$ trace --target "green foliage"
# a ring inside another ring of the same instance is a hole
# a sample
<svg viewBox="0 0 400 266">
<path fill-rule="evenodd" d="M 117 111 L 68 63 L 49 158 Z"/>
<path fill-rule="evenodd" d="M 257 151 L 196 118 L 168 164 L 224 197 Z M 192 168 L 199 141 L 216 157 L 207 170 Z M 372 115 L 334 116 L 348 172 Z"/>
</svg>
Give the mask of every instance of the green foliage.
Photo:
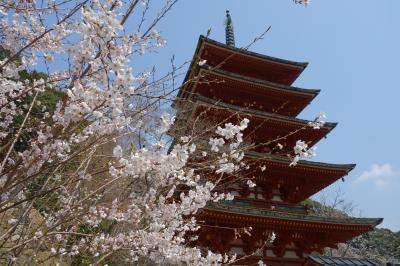
<svg viewBox="0 0 400 266">
<path fill-rule="evenodd" d="M 107 220 L 103 220 L 99 225 L 100 226 L 92 226 L 87 224 L 83 224 L 79 225 L 79 229 L 78 232 L 81 233 L 85 234 L 100 233 L 109 233 L 112 227 L 113 223 Z"/>
<path fill-rule="evenodd" d="M 42 213 L 47 212 L 56 208 L 56 206 L 58 198 L 58 194 L 54 193 L 49 193 L 51 194 L 46 195 L 46 197 L 40 197 L 35 201 L 34 205 L 37 210 Z M 31 197 L 37 193 L 39 193 L 42 188 L 45 184 L 48 178 L 50 178 L 49 182 L 54 182 L 55 178 L 57 177 L 49 176 L 40 176 L 36 178 L 35 177 L 34 181 L 29 184 L 27 188 L 27 197 Z"/>
<path fill-rule="evenodd" d="M 28 124 L 29 127 L 34 127 L 42 122 L 51 125 L 50 119 L 45 119 L 43 115 L 47 112 L 51 115 L 54 111 L 58 102 L 62 100 L 66 97 L 65 93 L 59 90 L 53 89 L 48 88 L 38 94 L 36 101 L 36 103 L 41 103 L 33 106 Z M 35 132 L 24 132 L 20 137 L 19 141 L 15 144 L 15 151 L 20 152 L 24 151 L 28 147 L 30 139 L 37 135 Z M 24 70 L 20 72 L 20 76 L 21 80 L 28 80 L 31 82 L 35 80 L 44 79 L 48 78 L 46 74 L 34 71 L 30 73 Z M 18 104 L 19 108 L 27 112 L 30 105 L 33 99 L 33 95 L 29 95 L 24 98 Z M 24 119 L 24 114 L 20 114 L 15 116 L 11 129 L 13 132 L 11 133 L 17 132 Z"/>
<path fill-rule="evenodd" d="M 384 228 L 377 228 L 370 232 L 362 235 L 352 240 L 349 245 L 356 250 L 362 256 L 379 261 L 400 261 L 400 231 L 396 233 Z M 330 206 L 325 206 L 318 202 L 311 199 L 307 199 L 301 203 L 308 207 L 309 213 L 312 215 L 321 216 L 348 217 L 347 214 Z"/>
<path fill-rule="evenodd" d="M 12 55 L 10 51 L 6 49 L 4 49 L 1 45 L 0 47 L 0 60 L 4 60 L 6 58 L 10 57 Z M 16 65 L 20 65 L 21 62 L 19 57 L 14 57 L 16 58 L 12 58 L 11 62 L 15 63 Z"/>
<path fill-rule="evenodd" d="M 77 232 L 84 234 L 95 234 L 102 233 L 107 234 L 111 231 L 113 223 L 107 220 L 103 220 L 99 225 L 100 226 L 95 227 L 87 224 L 83 224 L 79 225 L 79 231 Z M 85 265 L 92 265 L 98 258 L 99 257 L 95 258 L 91 253 L 87 252 L 81 252 L 80 254 L 74 257 L 72 263 L 70 264 L 74 266 Z M 105 264 L 110 265 L 108 266 L 113 266 L 113 265 L 110 260 L 105 259 Z M 80 237 L 73 237 L 76 239 L 70 239 L 73 240 L 71 241 L 76 243 L 79 238 Z"/>
<path fill-rule="evenodd" d="M 7 50 L 0 46 L 0 60 L 4 60 L 5 58 L 10 56 L 11 52 Z"/>
<path fill-rule="evenodd" d="M 318 210 L 322 208 L 322 204 L 318 202 L 308 198 L 309 199 L 307 199 L 300 203 L 302 204 L 302 205 L 307 207 L 309 211 L 310 210 L 313 213 L 318 211 Z"/>
<path fill-rule="evenodd" d="M 51 118 L 46 118 L 45 114 L 48 113 L 50 117 L 54 113 L 57 103 L 65 99 L 66 94 L 60 90 L 47 88 L 45 90 L 39 93 L 36 99 L 36 103 L 32 108 L 30 115 L 26 123 L 25 128 L 36 128 L 43 122 L 51 127 Z M 57 204 L 59 196 L 56 192 L 47 193 L 43 196 L 36 197 L 46 189 L 43 185 L 47 182 L 53 184 L 58 181 L 56 176 L 51 174 L 34 177 L 27 187 L 27 196 L 32 198 L 37 197 L 33 205 L 39 212 L 44 213 L 57 208 Z M 18 110 L 22 110 L 22 112 L 14 116 L 13 121 L 9 129 L 11 134 L 9 138 L 4 143 L 10 142 L 20 128 L 27 112 L 33 100 L 33 95 L 28 94 L 15 101 Z M 14 146 L 14 152 L 23 152 L 29 147 L 31 139 L 35 138 L 37 134 L 35 130 L 23 130 Z M 25 70 L 19 71 L 19 80 L 32 83 L 37 80 L 45 80 L 49 77 L 45 73 L 34 71 L 29 72 Z M 4 49 L 0 46 L 0 60 L 3 60 L 11 54 L 9 51 Z"/>
<path fill-rule="evenodd" d="M 45 120 L 44 115 L 46 112 L 53 113 L 59 101 L 65 99 L 66 95 L 65 93 L 59 90 L 47 88 L 42 92 L 38 94 L 36 104 L 33 106 L 29 122 L 29 126 L 31 127 L 42 122 L 49 124 L 51 123 L 49 119 Z M 47 80 L 48 77 L 46 73 L 34 71 L 30 72 L 23 70 L 19 72 L 19 80 L 24 82 L 28 81 L 31 83 L 37 80 Z M 17 152 L 21 152 L 25 150 L 29 144 L 29 140 L 34 136 L 34 132 L 24 132 L 14 147 Z M 33 95 L 27 95 L 15 102 L 19 109 L 26 112 L 33 100 Z M 10 130 L 11 135 L 16 132 L 17 132 L 24 119 L 24 114 L 19 114 L 14 117 L 13 125 L 12 123 Z M 0 60 L 3 60 L 11 55 L 11 52 L 0 46 Z M 15 59 L 18 63 L 19 58 Z"/>
<path fill-rule="evenodd" d="M 48 172 L 43 172 L 43 174 L 33 178 L 31 180 L 27 186 L 27 197 L 36 198 L 33 206 L 42 214 L 50 213 L 55 212 L 60 208 L 60 201 L 59 203 L 60 196 L 58 190 L 52 191 L 45 191 L 51 188 L 56 188 L 59 186 L 63 185 L 64 180 L 62 179 L 62 175 L 71 171 L 72 170 L 76 169 L 77 165 L 79 165 L 79 158 L 74 159 L 76 160 L 71 160 L 64 164 L 59 166 L 58 169 L 57 174 L 53 174 L 51 167 Z"/>
<path fill-rule="evenodd" d="M 19 72 L 19 80 L 23 81 L 28 80 L 31 82 L 32 82 L 35 80 L 41 80 L 39 79 L 47 80 L 48 77 L 47 74 L 43 73 L 44 72 L 39 72 L 35 71 L 29 72 L 25 70 L 23 70 Z"/>
<path fill-rule="evenodd" d="M 317 201 L 315 201 L 311 199 L 305 199 L 301 204 L 307 207 L 308 210 L 311 215 L 321 216 L 334 217 L 348 217 L 349 215 L 345 213 L 330 206 L 328 206 L 324 205 Z"/>
<path fill-rule="evenodd" d="M 377 228 L 373 231 L 365 234 L 356 239 L 349 244 L 356 249 L 369 251 L 370 254 L 375 254 L 380 257 L 390 261 L 394 259 L 395 260 L 400 261 L 400 232 L 395 233 L 388 229 L 382 228 Z"/>
</svg>

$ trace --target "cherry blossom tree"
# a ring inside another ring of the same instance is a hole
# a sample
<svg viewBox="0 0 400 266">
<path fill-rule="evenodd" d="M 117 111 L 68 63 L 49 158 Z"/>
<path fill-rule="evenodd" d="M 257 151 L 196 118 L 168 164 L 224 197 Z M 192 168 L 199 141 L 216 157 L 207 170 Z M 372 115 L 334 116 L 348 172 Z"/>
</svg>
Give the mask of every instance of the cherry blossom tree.
<svg viewBox="0 0 400 266">
<path fill-rule="evenodd" d="M 239 124 L 222 124 L 211 129 L 212 135 L 207 144 L 197 148 L 195 136 L 181 136 L 171 147 L 166 134 L 174 121 L 173 114 L 162 111 L 176 93 L 175 79 L 184 65 L 174 66 L 172 71 L 158 78 L 150 71 L 143 71 L 131 61 L 133 56 L 144 56 L 147 52 L 164 47 L 165 42 L 156 30 L 156 26 L 173 7 L 178 0 L 164 0 L 162 8 L 153 13 L 148 1 L 94 0 L 5 0 L 0 3 L 0 204 L 0 256 L 10 264 L 84 264 L 101 265 L 116 257 L 123 263 L 142 263 L 212 265 L 233 262 L 235 257 L 207 252 L 187 245 L 187 234 L 200 228 L 194 216 L 207 202 L 232 199 L 232 195 L 215 190 L 220 180 L 209 180 L 202 175 L 203 165 L 188 163 L 191 156 L 208 156 L 207 169 L 221 176 L 225 173 L 232 173 L 243 167 L 242 133 L 249 122 L 246 118 Z M 296 156 L 294 163 L 302 156 L 309 157 L 314 153 L 300 140 L 295 148 Z M 136 23 L 138 27 L 124 27 L 129 23 Z M 318 127 L 322 122 L 318 120 L 313 126 Z M 33 72 L 40 67 L 44 73 Z M 249 180 L 247 185 L 256 185 Z"/>
</svg>

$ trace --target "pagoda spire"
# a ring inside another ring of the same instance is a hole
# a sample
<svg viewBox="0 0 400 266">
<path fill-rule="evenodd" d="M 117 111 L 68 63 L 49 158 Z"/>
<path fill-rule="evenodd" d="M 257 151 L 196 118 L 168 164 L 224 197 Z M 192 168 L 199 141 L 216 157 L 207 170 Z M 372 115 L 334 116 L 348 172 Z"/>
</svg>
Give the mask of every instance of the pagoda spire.
<svg viewBox="0 0 400 266">
<path fill-rule="evenodd" d="M 229 10 L 226 10 L 226 45 L 231 46 L 235 46 L 234 34 L 233 27 L 232 19 L 230 15 Z"/>
</svg>

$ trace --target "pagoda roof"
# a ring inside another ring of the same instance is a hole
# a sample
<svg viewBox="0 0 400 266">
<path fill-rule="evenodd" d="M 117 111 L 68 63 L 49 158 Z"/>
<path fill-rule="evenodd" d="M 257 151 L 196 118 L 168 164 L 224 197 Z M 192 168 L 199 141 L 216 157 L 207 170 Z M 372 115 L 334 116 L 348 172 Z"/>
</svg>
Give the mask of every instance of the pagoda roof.
<svg viewBox="0 0 400 266">
<path fill-rule="evenodd" d="M 276 211 L 270 209 L 256 208 L 237 204 L 233 201 L 229 203 L 211 203 L 204 208 L 207 217 L 219 217 L 221 221 L 236 221 L 249 222 L 255 226 L 268 228 L 272 226 L 275 229 L 285 229 L 294 228 L 299 231 L 307 231 L 317 229 L 331 231 L 338 231 L 336 230 L 357 232 L 357 234 L 369 231 L 378 225 L 383 221 L 383 218 L 373 218 L 333 217 L 326 217 L 300 214 L 296 212 Z"/>
<path fill-rule="evenodd" d="M 249 108 L 247 108 L 223 102 L 213 99 L 198 95 L 195 96 L 195 102 L 199 101 L 200 102 L 208 104 L 213 106 L 235 111 L 245 114 L 266 118 L 274 119 L 288 122 L 297 124 L 306 125 L 311 121 L 277 114 L 273 113 L 265 112 Z M 335 122 L 326 122 L 323 127 L 332 130 L 338 124 Z"/>
<path fill-rule="evenodd" d="M 284 203 L 282 202 L 276 202 L 270 205 L 266 205 L 266 204 L 265 200 L 257 200 L 246 198 L 241 198 L 237 196 L 232 200 L 224 200 L 220 202 L 222 203 L 240 206 L 252 208 L 259 208 L 272 210 L 272 207 L 275 212 L 284 212 L 297 213 L 303 215 L 307 214 L 307 207 L 304 205 L 296 204 L 296 205 Z"/>
<path fill-rule="evenodd" d="M 277 58 L 249 51 L 248 50 L 227 45 L 208 38 L 201 35 L 198 42 L 197 47 L 187 74 L 184 83 L 193 78 L 192 72 L 198 65 L 199 60 L 207 60 L 208 65 L 246 76 L 288 85 L 292 84 L 309 63 L 291 61 Z"/>
<path fill-rule="evenodd" d="M 253 142 L 257 151 L 268 152 L 276 147 L 277 143 L 281 143 L 284 147 L 278 152 L 282 154 L 293 154 L 293 148 L 299 139 L 305 141 L 310 146 L 315 145 L 319 140 L 327 135 L 338 123 L 326 123 L 319 129 L 314 129 L 307 124 L 311 121 L 251 109 L 229 104 L 202 96 L 196 95 L 190 105 L 193 110 L 185 115 L 178 118 L 178 120 L 193 121 L 189 116 L 195 117 L 201 115 L 207 118 L 207 122 L 224 123 L 231 122 L 236 123 L 246 117 L 251 119 L 248 127 L 244 132 L 244 136 Z"/>
<path fill-rule="evenodd" d="M 244 160 L 253 166 L 246 173 L 247 176 L 255 176 L 255 181 L 266 190 L 270 190 L 278 187 L 284 194 L 284 201 L 292 203 L 299 203 L 313 195 L 336 181 L 349 173 L 357 165 L 353 164 L 333 164 L 300 160 L 296 166 L 290 166 L 291 159 L 287 157 L 274 155 L 265 153 L 261 153 L 250 151 L 246 151 Z M 265 166 L 266 170 L 262 172 L 259 166 Z M 257 164 L 257 168 L 252 164 Z"/>
<path fill-rule="evenodd" d="M 197 81 L 181 88 L 178 94 L 178 99 L 186 99 L 190 100 L 194 95 L 199 94 L 209 98 L 214 97 L 224 102 L 237 104 L 243 107 L 246 103 L 251 104 L 252 108 L 268 112 L 276 112 L 283 115 L 294 116 L 298 115 L 318 94 L 321 90 L 313 89 L 307 89 L 290 86 L 245 76 L 235 73 L 206 65 L 197 67 L 195 76 L 199 77 Z"/>
<path fill-rule="evenodd" d="M 343 171 L 347 173 L 354 169 L 356 165 L 357 164 L 336 164 L 319 162 L 303 160 L 299 160 L 297 164 L 300 167 L 309 167 L 315 170 L 319 169 L 330 170 L 334 170 L 332 171 L 338 170 Z M 265 159 L 271 161 L 281 162 L 285 164 L 290 164 L 291 160 L 291 159 L 283 156 L 279 156 L 271 154 L 254 152 L 255 151 L 248 151 L 247 153 L 246 151 L 246 156 L 259 159 Z"/>
<path fill-rule="evenodd" d="M 312 265 L 333 266 L 379 266 L 379 264 L 372 260 L 368 259 L 352 258 L 345 257 L 341 257 L 321 256 L 311 255 L 307 257 L 307 262 L 306 265 L 308 265 L 307 263 L 311 263 Z"/>
</svg>

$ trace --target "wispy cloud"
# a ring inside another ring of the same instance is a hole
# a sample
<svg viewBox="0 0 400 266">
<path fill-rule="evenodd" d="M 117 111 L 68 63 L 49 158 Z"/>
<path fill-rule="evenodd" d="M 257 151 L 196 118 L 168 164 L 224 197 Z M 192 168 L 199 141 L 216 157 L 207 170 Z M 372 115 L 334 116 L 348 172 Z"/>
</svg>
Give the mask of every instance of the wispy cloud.
<svg viewBox="0 0 400 266">
<path fill-rule="evenodd" d="M 364 182 L 373 182 L 376 188 L 381 189 L 388 187 L 391 177 L 393 177 L 396 173 L 393 168 L 391 164 L 385 163 L 387 164 L 375 164 L 371 165 L 369 169 L 363 172 L 353 183 L 356 184 Z"/>
</svg>

